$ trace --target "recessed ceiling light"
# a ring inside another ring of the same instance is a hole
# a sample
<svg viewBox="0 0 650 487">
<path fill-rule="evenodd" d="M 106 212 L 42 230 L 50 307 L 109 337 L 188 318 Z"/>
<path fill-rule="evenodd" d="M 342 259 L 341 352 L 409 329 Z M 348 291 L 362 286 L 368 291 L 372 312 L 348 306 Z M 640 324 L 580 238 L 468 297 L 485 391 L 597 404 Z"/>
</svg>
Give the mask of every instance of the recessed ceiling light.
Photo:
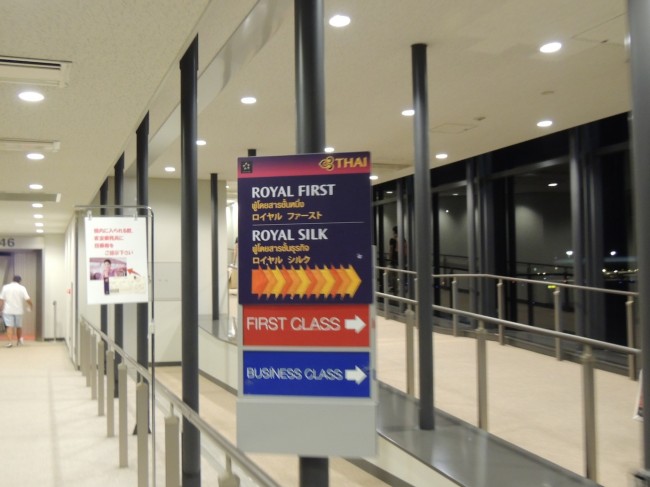
<svg viewBox="0 0 650 487">
<path fill-rule="evenodd" d="M 551 120 L 543 120 L 537 123 L 537 125 L 538 127 L 543 128 L 549 127 L 554 124 L 553 123 Z"/>
<path fill-rule="evenodd" d="M 35 214 L 32 216 L 36 219 L 42 219 L 43 217 L 43 215 L 41 214 Z"/>
<path fill-rule="evenodd" d="M 201 146 L 203 146 L 207 144 L 208 143 L 204 140 L 200 139 L 196 141 L 196 145 Z"/>
<path fill-rule="evenodd" d="M 557 187 L 558 185 L 558 183 L 554 182 L 553 183 L 549 183 L 548 186 L 549 187 Z"/>
<path fill-rule="evenodd" d="M 415 109 L 406 109 L 401 112 L 402 115 L 406 117 L 414 116 L 415 111 L 413 110 Z"/>
<path fill-rule="evenodd" d="M 176 169 L 175 168 L 171 166 L 168 166 L 164 168 L 165 172 L 172 173 L 176 171 Z"/>
<path fill-rule="evenodd" d="M 43 189 L 43 185 L 35 183 L 29 185 L 29 189 L 35 190 L 39 190 Z"/>
<path fill-rule="evenodd" d="M 343 15 L 338 14 L 336 15 L 335 15 L 329 19 L 329 23 L 331 26 L 341 28 L 339 27 L 344 27 L 350 24 L 350 17 Z"/>
<path fill-rule="evenodd" d="M 257 100 L 256 99 L 256 98 L 251 96 L 241 97 L 241 103 L 246 104 L 255 104 Z"/>
<path fill-rule="evenodd" d="M 44 230 L 39 228 L 40 229 L 36 229 L 36 233 L 44 233 Z"/>
<path fill-rule="evenodd" d="M 388 190 L 384 192 L 387 194 L 393 194 L 393 191 Z"/>
<path fill-rule="evenodd" d="M 553 53 L 558 51 L 562 48 L 562 44 L 559 42 L 551 42 L 543 45 L 539 48 L 539 51 L 543 53 Z"/>
<path fill-rule="evenodd" d="M 376 175 L 372 175 L 368 178 L 371 180 L 378 180 L 379 178 L 380 177 Z"/>
<path fill-rule="evenodd" d="M 43 227 L 44 225 L 44 223 L 40 222 L 35 222 L 35 226 L 38 227 Z"/>
<path fill-rule="evenodd" d="M 31 160 L 41 160 L 45 158 L 45 157 L 43 154 L 34 152 L 35 153 L 28 153 L 26 157 Z"/>
<path fill-rule="evenodd" d="M 43 208 L 44 205 L 41 203 L 32 203 L 32 207 L 35 208 Z"/>
<path fill-rule="evenodd" d="M 32 91 L 25 91 L 18 94 L 19 98 L 24 101 L 31 102 L 39 102 L 43 100 L 45 96 L 38 92 Z"/>
<path fill-rule="evenodd" d="M 448 156 L 448 154 L 444 153 L 439 153 L 435 155 L 436 159 L 438 159 L 442 160 L 447 158 Z"/>
<path fill-rule="evenodd" d="M 331 153 L 335 151 L 335 148 L 333 147 L 325 147 L 324 150 L 324 152 L 329 153 Z"/>
</svg>

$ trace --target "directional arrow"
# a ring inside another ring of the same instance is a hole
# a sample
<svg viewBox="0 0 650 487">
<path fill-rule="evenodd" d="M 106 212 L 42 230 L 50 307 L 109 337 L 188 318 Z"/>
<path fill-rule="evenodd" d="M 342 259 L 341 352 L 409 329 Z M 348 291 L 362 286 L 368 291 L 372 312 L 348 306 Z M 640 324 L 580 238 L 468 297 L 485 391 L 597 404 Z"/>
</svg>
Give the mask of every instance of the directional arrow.
<svg viewBox="0 0 650 487">
<path fill-rule="evenodd" d="M 346 330 L 354 330 L 357 334 L 359 333 L 365 328 L 366 324 L 359 316 L 355 315 L 355 319 L 346 319 L 345 322 L 345 326 L 344 324 Z"/>
<path fill-rule="evenodd" d="M 367 375 L 357 366 L 355 366 L 355 369 L 345 369 L 345 379 L 350 381 L 354 381 L 358 384 L 360 384 L 366 379 Z"/>
</svg>

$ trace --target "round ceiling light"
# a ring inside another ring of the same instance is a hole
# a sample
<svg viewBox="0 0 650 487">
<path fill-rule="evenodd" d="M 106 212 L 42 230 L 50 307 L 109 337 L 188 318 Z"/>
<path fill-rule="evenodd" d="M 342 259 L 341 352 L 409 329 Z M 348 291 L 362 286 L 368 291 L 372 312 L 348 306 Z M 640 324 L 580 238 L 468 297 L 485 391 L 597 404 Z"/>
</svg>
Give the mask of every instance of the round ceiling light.
<svg viewBox="0 0 650 487">
<path fill-rule="evenodd" d="M 28 153 L 26 157 L 31 160 L 41 160 L 45 158 L 45 156 L 41 153 Z"/>
<path fill-rule="evenodd" d="M 553 125 L 553 122 L 550 120 L 543 120 L 537 123 L 537 125 L 538 127 L 543 128 L 549 127 Z"/>
<path fill-rule="evenodd" d="M 559 42 L 551 42 L 543 45 L 539 48 L 540 52 L 545 53 L 553 53 L 558 51 L 562 48 L 562 44 Z"/>
<path fill-rule="evenodd" d="M 24 101 L 31 102 L 40 102 L 40 101 L 44 100 L 44 95 L 38 92 L 32 91 L 25 91 L 18 94 L 19 98 Z"/>
<path fill-rule="evenodd" d="M 339 14 L 335 15 L 329 19 L 329 24 L 333 27 L 338 27 L 336 28 L 344 27 L 350 24 L 351 20 L 350 17 L 343 15 Z"/>
<path fill-rule="evenodd" d="M 241 103 L 250 105 L 251 104 L 255 104 L 257 100 L 256 99 L 256 98 L 251 96 L 241 97 Z"/>
</svg>

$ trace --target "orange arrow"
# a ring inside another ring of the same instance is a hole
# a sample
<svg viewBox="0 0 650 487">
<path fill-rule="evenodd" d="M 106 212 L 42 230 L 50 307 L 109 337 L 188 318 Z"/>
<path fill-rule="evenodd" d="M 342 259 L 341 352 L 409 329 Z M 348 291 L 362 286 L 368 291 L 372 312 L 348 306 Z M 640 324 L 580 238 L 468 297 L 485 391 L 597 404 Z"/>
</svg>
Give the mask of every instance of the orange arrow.
<svg viewBox="0 0 650 487">
<path fill-rule="evenodd" d="M 296 294 L 299 296 L 305 296 L 306 292 L 311 283 L 309 277 L 307 273 L 304 268 L 299 268 L 296 272 L 299 280 L 299 284 L 296 290 Z"/>
<path fill-rule="evenodd" d="M 261 295 L 267 283 L 267 280 L 263 270 L 261 269 L 255 269 L 252 271 L 252 275 L 251 290 L 252 294 Z"/>
<path fill-rule="evenodd" d="M 361 280 L 356 272 L 352 266 L 348 266 L 345 270 L 347 274 L 351 281 L 346 290 L 346 294 L 351 297 L 355 294 L 361 283 Z"/>
<path fill-rule="evenodd" d="M 276 282 L 275 278 L 270 268 L 265 268 L 264 270 L 263 268 L 264 275 L 266 279 L 266 285 L 263 290 L 262 294 L 269 296 L 272 294 L 272 289 Z"/>
<path fill-rule="evenodd" d="M 343 267 L 339 267 L 336 271 L 340 278 L 341 282 L 335 293 L 338 295 L 343 296 L 351 281 L 347 273 Z"/>
</svg>

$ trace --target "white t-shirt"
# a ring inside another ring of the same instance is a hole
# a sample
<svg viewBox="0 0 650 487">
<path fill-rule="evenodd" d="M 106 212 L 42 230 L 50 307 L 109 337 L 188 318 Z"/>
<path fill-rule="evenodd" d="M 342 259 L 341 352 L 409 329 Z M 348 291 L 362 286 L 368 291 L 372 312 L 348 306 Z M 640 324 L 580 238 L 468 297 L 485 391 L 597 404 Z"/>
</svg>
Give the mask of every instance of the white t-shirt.
<svg viewBox="0 0 650 487">
<path fill-rule="evenodd" d="M 11 315 L 20 315 L 24 314 L 24 304 L 26 300 L 30 299 L 30 298 L 25 287 L 15 281 L 8 284 L 4 285 L 0 293 L 0 297 L 4 302 L 4 306 L 3 313 Z"/>
</svg>

